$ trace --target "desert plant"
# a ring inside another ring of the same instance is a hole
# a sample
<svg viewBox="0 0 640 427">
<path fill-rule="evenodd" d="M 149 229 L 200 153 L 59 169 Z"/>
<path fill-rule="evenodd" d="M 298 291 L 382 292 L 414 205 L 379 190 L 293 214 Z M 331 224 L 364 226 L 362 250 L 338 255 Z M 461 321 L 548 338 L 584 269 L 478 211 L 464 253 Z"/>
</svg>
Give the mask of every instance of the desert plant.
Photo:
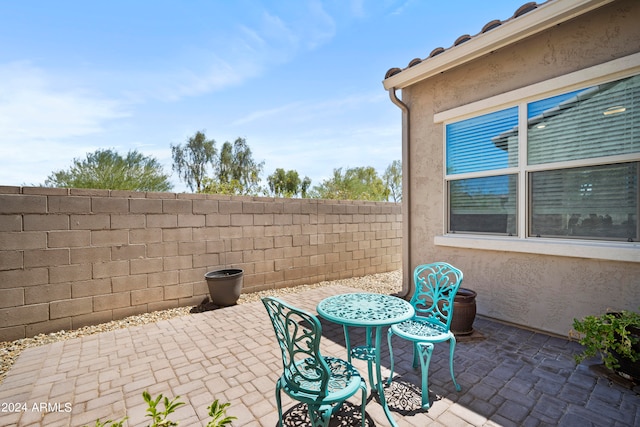
<svg viewBox="0 0 640 427">
<path fill-rule="evenodd" d="M 597 316 L 585 316 L 582 320 L 574 319 L 573 328 L 569 335 L 585 347 L 582 353 L 575 355 L 575 359 L 578 364 L 588 357 L 600 355 L 606 367 L 616 371 L 620 366 L 618 357 L 626 358 L 633 362 L 640 360 L 640 354 L 634 347 L 640 340 L 637 334 L 640 327 L 640 313 L 625 310 L 620 312 L 610 312 Z"/>
<path fill-rule="evenodd" d="M 147 416 L 152 418 L 153 424 L 147 427 L 173 427 L 178 425 L 178 422 L 174 422 L 168 419 L 168 416 L 176 410 L 180 406 L 186 403 L 179 401 L 180 395 L 171 400 L 161 394 L 154 399 L 146 389 L 142 394 L 145 401 L 148 405 L 147 411 Z M 226 411 L 231 403 L 225 403 L 221 404 L 217 398 L 207 409 L 209 410 L 209 415 L 212 419 L 208 422 L 207 427 L 223 427 L 231 424 L 232 421 L 238 418 L 233 416 L 227 416 Z M 94 427 L 123 427 L 124 423 L 128 418 L 126 416 L 119 421 L 109 420 L 103 422 L 97 419 Z M 162 401 L 165 410 L 160 411 L 159 406 Z"/>
<path fill-rule="evenodd" d="M 220 404 L 217 399 L 208 407 L 209 411 L 209 415 L 212 419 L 207 425 L 207 427 L 222 427 L 231 424 L 232 421 L 238 418 L 233 416 L 226 416 L 226 409 L 231 405 L 228 403 Z"/>
<path fill-rule="evenodd" d="M 94 427 L 123 427 L 124 423 L 128 417 L 125 417 L 120 420 L 121 421 L 107 420 L 103 422 L 99 420 L 101 419 L 96 420 Z"/>
<path fill-rule="evenodd" d="M 163 395 L 159 394 L 155 399 L 145 390 L 143 393 L 143 399 L 148 403 L 147 416 L 152 417 L 153 424 L 149 427 L 167 427 L 178 426 L 177 422 L 169 421 L 168 416 L 175 411 L 176 408 L 184 404 L 184 402 L 179 401 L 180 396 L 176 396 L 173 400 L 169 400 L 166 396 L 163 400 Z M 161 401 L 164 403 L 164 411 L 159 411 L 158 406 Z"/>
</svg>

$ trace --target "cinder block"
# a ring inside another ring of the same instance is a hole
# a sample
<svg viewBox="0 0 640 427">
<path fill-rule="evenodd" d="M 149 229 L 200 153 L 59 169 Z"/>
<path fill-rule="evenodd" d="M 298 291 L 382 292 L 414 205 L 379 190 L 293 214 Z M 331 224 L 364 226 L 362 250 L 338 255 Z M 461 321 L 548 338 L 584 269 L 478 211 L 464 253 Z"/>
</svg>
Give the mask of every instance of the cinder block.
<svg viewBox="0 0 640 427">
<path fill-rule="evenodd" d="M 38 232 L 16 232 L 0 233 L 0 250 L 17 250 L 40 249 L 46 248 L 47 234 L 44 232 L 40 231 Z"/>
<path fill-rule="evenodd" d="M 220 214 L 216 214 L 206 215 L 206 227 L 226 227 L 230 225 L 231 221 L 231 214 Z"/>
<path fill-rule="evenodd" d="M 231 215 L 231 225 L 234 226 L 241 226 L 239 227 L 251 226 L 253 225 L 253 221 L 254 215 L 250 214 L 233 214 L 235 215 Z"/>
<path fill-rule="evenodd" d="M 97 312 L 116 309 L 118 308 L 129 307 L 131 306 L 131 297 L 130 292 L 121 292 L 105 295 L 99 295 L 93 297 L 93 311 Z"/>
<path fill-rule="evenodd" d="M 153 288 L 143 289 L 131 291 L 131 305 L 136 306 L 150 303 L 151 302 L 156 302 L 163 301 L 164 296 L 163 287 L 155 287 Z"/>
<path fill-rule="evenodd" d="M 182 214 L 178 214 L 178 227 L 204 227 L 206 224 L 206 215 Z"/>
<path fill-rule="evenodd" d="M 90 246 L 90 231 L 86 230 L 67 230 L 63 231 L 52 231 L 48 233 L 48 248 L 61 248 L 82 247 Z"/>
<path fill-rule="evenodd" d="M 18 232 L 22 231 L 22 215 L 15 215 L 8 214 L 4 215 L 0 215 L 0 233 L 7 232 Z"/>
<path fill-rule="evenodd" d="M 184 284 L 186 283 L 205 282 L 204 276 L 206 273 L 206 269 L 191 269 L 187 270 L 179 270 L 179 283 Z M 240 261 L 236 262 L 229 262 L 229 267 L 233 268 L 237 268 L 241 263 Z"/>
<path fill-rule="evenodd" d="M 205 241 L 199 241 L 197 242 L 193 241 L 187 242 L 178 242 L 178 254 L 182 256 L 183 255 L 193 255 L 202 254 L 206 252 L 207 245 Z"/>
<path fill-rule="evenodd" d="M 162 213 L 162 200 L 158 199 L 130 199 L 129 202 L 129 210 L 131 213 L 150 214 L 157 214 Z"/>
<path fill-rule="evenodd" d="M 86 297 L 82 298 L 70 299 L 58 301 L 54 301 L 49 304 L 50 308 L 50 319 L 56 319 L 71 316 L 78 316 L 76 315 L 91 313 L 93 308 L 91 297 Z"/>
<path fill-rule="evenodd" d="M 109 197 L 92 197 L 91 199 L 92 213 L 108 213 L 123 214 L 129 212 L 129 200 L 125 198 Z"/>
<path fill-rule="evenodd" d="M 104 246 L 127 245 L 129 242 L 129 232 L 126 230 L 99 230 L 91 232 L 91 244 L 95 246 Z"/>
<path fill-rule="evenodd" d="M 133 259 L 139 260 L 145 258 L 146 254 L 146 249 L 145 245 L 141 244 L 135 245 L 119 245 L 111 247 L 111 256 L 113 261 L 122 260 Z"/>
<path fill-rule="evenodd" d="M 49 249 L 41 250 L 37 249 L 29 250 L 25 250 L 24 255 L 24 262 L 25 268 L 68 265 L 70 264 L 70 253 L 69 249 L 62 248 L 60 249 Z"/>
<path fill-rule="evenodd" d="M 4 328 L 0 327 L 0 342 L 7 341 L 13 341 L 19 339 L 25 338 L 29 335 L 26 335 L 25 326 L 21 325 L 17 326 L 9 327 Z"/>
<path fill-rule="evenodd" d="M 81 213 L 85 214 L 91 212 L 91 197 L 58 196 L 47 196 L 48 208 L 49 213 Z"/>
<path fill-rule="evenodd" d="M 178 242 L 166 242 L 162 243 L 156 243 L 147 245 L 147 258 L 152 258 L 174 256 L 178 256 Z"/>
<path fill-rule="evenodd" d="M 111 229 L 144 229 L 146 226 L 146 216 L 141 214 L 111 214 Z"/>
<path fill-rule="evenodd" d="M 254 273 L 258 274 L 263 273 L 267 273 L 275 271 L 275 262 L 273 261 L 261 261 L 257 262 L 253 262 L 254 268 Z"/>
<path fill-rule="evenodd" d="M 245 214 L 263 214 L 265 211 L 265 202 L 251 201 L 244 201 L 242 204 L 242 212 Z"/>
<path fill-rule="evenodd" d="M 49 319 L 49 304 L 38 304 L 26 306 L 12 307 L 0 309 L 0 328 L 5 328 L 13 326 L 19 326 L 44 321 Z"/>
<path fill-rule="evenodd" d="M 179 283 L 179 275 L 178 271 L 174 270 L 175 271 L 166 271 L 154 273 L 147 274 L 147 282 L 149 288 L 169 286 L 170 285 L 174 285 Z"/>
<path fill-rule="evenodd" d="M 158 272 L 163 270 L 163 258 L 144 258 L 142 259 L 132 259 L 130 262 L 130 274 L 135 275 Z"/>
<path fill-rule="evenodd" d="M 47 212 L 47 200 L 46 196 L 26 195 L 0 194 L 0 214 L 20 214 L 39 213 L 43 214 Z"/>
<path fill-rule="evenodd" d="M 108 262 L 111 258 L 111 248 L 107 247 L 80 247 L 76 248 L 71 248 L 70 250 L 71 264 L 80 264 L 89 263 Z"/>
<path fill-rule="evenodd" d="M 242 227 L 222 227 L 219 229 L 220 233 L 220 238 L 223 239 L 227 239 L 242 238 L 243 234 L 242 229 Z"/>
<path fill-rule="evenodd" d="M 23 268 L 24 264 L 23 259 L 23 252 L 15 250 L 16 251 L 0 251 L 0 270 L 12 270 L 19 269 Z"/>
<path fill-rule="evenodd" d="M 219 213 L 224 214 L 241 214 L 243 207 L 243 202 L 239 200 L 219 200 L 218 204 L 219 208 Z"/>
<path fill-rule="evenodd" d="M 162 229 L 158 228 L 145 228 L 143 229 L 133 229 L 129 231 L 129 242 L 133 244 L 141 243 L 146 244 L 161 242 L 162 240 Z"/>
<path fill-rule="evenodd" d="M 102 230 L 110 228 L 110 215 L 106 214 L 73 214 L 70 218 L 70 228 L 76 230 Z"/>
<path fill-rule="evenodd" d="M 18 288 L 16 289 L 0 289 L 0 308 L 18 307 L 25 305 L 25 293 L 23 288 Z"/>
<path fill-rule="evenodd" d="M 130 271 L 129 260 L 119 260 L 121 261 L 97 262 L 92 264 L 92 270 L 93 272 L 92 277 L 95 279 L 115 277 L 121 276 L 125 276 L 129 275 Z M 104 249 L 110 250 L 108 247 Z"/>
<path fill-rule="evenodd" d="M 163 259 L 163 267 L 161 270 L 169 271 L 170 270 L 182 270 L 189 269 L 193 267 L 193 259 L 191 255 L 187 255 L 183 256 L 171 257 Z"/>
<path fill-rule="evenodd" d="M 28 305 L 47 303 L 51 301 L 58 300 L 71 299 L 72 297 L 70 283 L 60 283 L 56 284 L 43 285 L 38 287 L 33 287 L 25 288 L 24 295 L 25 304 Z"/>
<path fill-rule="evenodd" d="M 175 200 L 165 199 L 163 202 L 163 213 L 189 214 L 193 213 L 193 207 L 192 200 L 176 199 Z"/>
<path fill-rule="evenodd" d="M 0 289 L 7 289 L 24 287 L 37 286 L 48 283 L 48 268 L 33 268 L 31 269 L 24 269 L 16 270 L 0 271 Z"/>
<path fill-rule="evenodd" d="M 192 228 L 177 228 L 175 229 L 169 229 L 163 230 L 162 237 L 164 242 L 179 241 L 192 241 Z"/>
<path fill-rule="evenodd" d="M 91 264 L 75 264 L 73 265 L 59 265 L 50 267 L 49 272 L 49 279 L 50 283 L 58 283 L 88 280 L 92 278 L 92 268 Z"/>
<path fill-rule="evenodd" d="M 147 288 L 147 274 L 139 274 L 130 276 L 116 277 L 112 278 L 112 288 L 113 292 L 121 292 L 130 291 L 134 290 Z"/>
<path fill-rule="evenodd" d="M 193 296 L 193 285 L 190 283 L 182 284 L 164 287 L 164 296 L 165 300 L 174 300 L 182 298 L 185 298 Z"/>
<path fill-rule="evenodd" d="M 71 298 L 78 298 L 109 294 L 111 293 L 111 280 L 108 278 L 103 278 L 101 279 L 95 279 L 84 281 L 78 281 L 71 284 Z"/>
<path fill-rule="evenodd" d="M 151 214 L 147 216 L 147 227 L 152 228 L 173 228 L 177 227 L 177 215 L 173 214 Z"/>
<path fill-rule="evenodd" d="M 231 242 L 231 250 L 234 251 L 243 251 L 247 250 L 254 249 L 254 240 L 250 238 L 241 238 L 237 239 L 232 239 Z"/>
<path fill-rule="evenodd" d="M 219 265 L 220 261 L 220 255 L 217 253 L 203 253 L 205 254 L 193 255 L 193 267 L 195 268 L 202 267 L 206 267 L 215 265 Z"/>
<path fill-rule="evenodd" d="M 89 313 L 75 316 L 70 319 L 73 329 L 77 329 L 86 326 L 93 325 L 101 323 L 106 323 L 116 319 L 111 310 L 106 311 Z"/>
<path fill-rule="evenodd" d="M 218 211 L 218 200 L 193 200 L 193 213 L 196 214 L 205 214 L 205 215 L 217 213 Z"/>
</svg>

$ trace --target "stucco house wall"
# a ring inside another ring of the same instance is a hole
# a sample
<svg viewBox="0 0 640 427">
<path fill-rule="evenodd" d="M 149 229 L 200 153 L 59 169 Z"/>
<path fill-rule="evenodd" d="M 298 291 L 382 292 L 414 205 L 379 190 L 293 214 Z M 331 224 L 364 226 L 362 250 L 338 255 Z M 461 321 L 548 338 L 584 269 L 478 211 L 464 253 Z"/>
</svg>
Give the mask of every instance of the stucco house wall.
<svg viewBox="0 0 640 427">
<path fill-rule="evenodd" d="M 462 65 L 453 67 L 401 88 L 402 102 L 407 106 L 409 119 L 404 121 L 407 141 L 405 148 L 405 178 L 410 194 L 404 215 L 407 226 L 408 246 L 405 250 L 405 289 L 412 291 L 410 272 L 419 264 L 436 261 L 447 261 L 460 268 L 465 274 L 463 286 L 477 291 L 477 309 L 479 314 L 512 323 L 567 336 L 574 318 L 611 309 L 639 310 L 640 299 L 640 253 L 623 262 L 608 259 L 588 258 L 457 247 L 439 244 L 438 236 L 445 235 L 444 134 L 444 124 L 433 121 L 436 114 L 590 67 L 640 52 L 640 3 L 636 0 L 620 0 L 611 2 L 537 34 L 498 49 Z"/>
</svg>

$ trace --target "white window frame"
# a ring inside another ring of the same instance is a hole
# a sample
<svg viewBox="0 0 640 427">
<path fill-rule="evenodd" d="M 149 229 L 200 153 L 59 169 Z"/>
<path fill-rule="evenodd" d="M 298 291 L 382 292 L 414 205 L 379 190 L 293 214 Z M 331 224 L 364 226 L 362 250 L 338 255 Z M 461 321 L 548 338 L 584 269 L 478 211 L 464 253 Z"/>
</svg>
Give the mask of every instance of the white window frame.
<svg viewBox="0 0 640 427">
<path fill-rule="evenodd" d="M 627 242 L 527 237 L 528 224 L 527 199 L 527 191 L 521 191 L 527 187 L 527 174 L 539 170 L 549 170 L 550 164 L 526 166 L 526 158 L 527 112 L 527 104 L 536 101 L 564 93 L 640 74 L 640 53 L 632 55 L 545 81 L 439 113 L 434 115 L 434 122 L 445 127 L 450 123 L 493 112 L 515 106 L 519 106 L 519 165 L 514 172 L 518 172 L 517 236 L 499 236 L 457 233 L 447 234 L 448 202 L 446 166 L 446 132 L 443 132 L 443 208 L 444 228 L 441 235 L 434 237 L 434 245 L 441 246 L 550 255 L 633 262 L 640 262 L 640 242 Z M 607 157 L 606 162 L 619 162 L 640 161 L 640 153 Z M 578 165 L 601 164 L 603 158 L 558 163 L 557 166 L 564 168 Z M 464 174 L 454 176 L 461 179 Z"/>
</svg>

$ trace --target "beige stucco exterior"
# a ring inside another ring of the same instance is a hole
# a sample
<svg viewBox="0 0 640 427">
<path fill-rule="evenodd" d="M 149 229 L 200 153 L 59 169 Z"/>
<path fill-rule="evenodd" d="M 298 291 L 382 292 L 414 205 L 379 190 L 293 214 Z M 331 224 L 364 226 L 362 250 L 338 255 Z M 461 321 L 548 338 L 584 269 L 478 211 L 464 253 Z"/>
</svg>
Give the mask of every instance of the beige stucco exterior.
<svg viewBox="0 0 640 427">
<path fill-rule="evenodd" d="M 534 85 L 591 67 L 640 53 L 640 2 L 636 0 L 620 0 L 611 2 L 590 2 L 588 10 L 570 19 L 534 33 L 459 65 L 451 64 L 422 79 L 413 77 L 401 84 L 403 73 L 418 73 L 409 68 L 385 80 L 386 90 L 401 92 L 401 99 L 408 109 L 404 131 L 405 203 L 403 220 L 405 224 L 404 277 L 407 291 L 412 291 L 410 273 L 417 264 L 436 261 L 448 261 L 463 270 L 465 276 L 463 286 L 478 291 L 477 306 L 479 314 L 504 321 L 566 336 L 574 318 L 611 309 L 639 310 L 640 305 L 640 245 L 630 243 L 623 263 L 607 255 L 607 245 L 590 247 L 590 257 L 551 255 L 538 252 L 479 249 L 442 244 L 442 237 L 445 233 L 445 218 L 443 124 L 433 122 L 436 114 Z M 490 36 L 483 34 L 467 42 L 465 47 L 470 53 L 474 43 L 481 47 L 487 37 L 499 38 L 501 30 L 507 34 L 520 19 L 535 20 L 536 15 L 545 16 L 545 7 L 552 3 L 571 3 L 571 0 L 554 0 L 523 16 L 510 21 L 511 28 L 495 28 Z M 446 62 L 444 55 L 456 56 L 454 47 L 436 57 L 424 60 L 422 66 L 426 68 L 430 60 Z M 602 259 L 593 253 L 603 253 Z"/>
</svg>

